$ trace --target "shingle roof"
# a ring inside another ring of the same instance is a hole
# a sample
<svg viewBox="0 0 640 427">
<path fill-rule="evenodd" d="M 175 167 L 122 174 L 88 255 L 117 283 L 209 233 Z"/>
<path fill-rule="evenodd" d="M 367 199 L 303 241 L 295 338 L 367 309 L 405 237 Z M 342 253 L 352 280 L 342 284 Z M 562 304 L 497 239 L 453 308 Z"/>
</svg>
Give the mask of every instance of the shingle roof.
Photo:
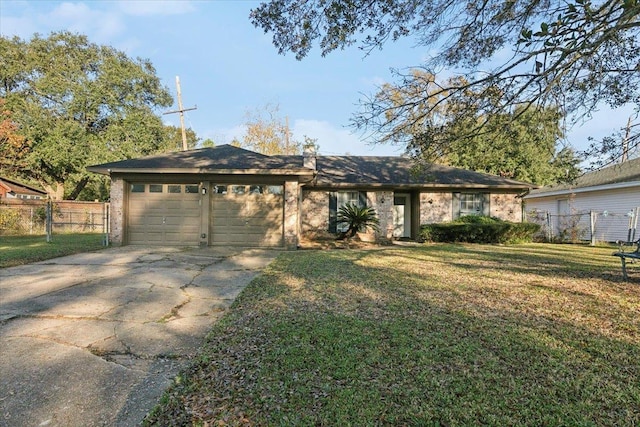
<svg viewBox="0 0 640 427">
<path fill-rule="evenodd" d="M 413 162 L 406 158 L 394 156 L 316 156 L 317 174 L 312 184 L 319 187 L 354 186 L 411 186 L 525 189 L 535 188 L 534 185 L 497 176 L 447 166 L 432 164 L 418 174 L 414 169 Z M 312 174 L 312 170 L 303 167 L 303 155 L 279 155 L 269 156 L 229 145 L 222 145 L 211 148 L 177 152 L 103 164 L 89 167 L 90 171 L 106 174 L 113 173 L 150 173 L 167 171 L 186 173 L 214 173 L 222 171 L 257 171 L 278 170 L 286 172 Z"/>
<path fill-rule="evenodd" d="M 136 170 L 143 170 L 148 171 L 164 169 L 176 170 L 182 169 L 192 172 L 196 171 L 203 172 L 221 170 L 251 170 L 284 169 L 297 169 L 302 168 L 302 161 L 294 162 L 289 159 L 265 155 L 237 147 L 225 144 L 211 148 L 175 152 L 107 163 L 88 167 L 89 171 L 107 174 L 111 171 L 125 172 Z"/>
<path fill-rule="evenodd" d="M 558 192 L 565 190 L 573 190 L 578 189 L 631 182 L 636 182 L 640 183 L 640 158 L 638 158 L 610 166 L 593 172 L 587 173 L 576 179 L 574 183 L 556 185 L 538 189 L 531 192 L 531 195 L 541 195 L 545 193 Z"/>
<path fill-rule="evenodd" d="M 318 156 L 317 161 L 318 174 L 316 184 L 318 186 L 345 185 L 402 185 L 409 186 L 422 185 L 460 187 L 467 187 L 518 188 L 525 189 L 534 188 L 534 185 L 496 176 L 443 165 L 431 164 L 427 166 L 422 170 L 417 170 L 410 159 L 396 156 Z"/>
<path fill-rule="evenodd" d="M 10 192 L 18 194 L 31 195 L 38 195 L 42 196 L 48 194 L 44 191 L 20 182 L 2 177 L 0 177 L 0 183 L 10 190 Z"/>
</svg>

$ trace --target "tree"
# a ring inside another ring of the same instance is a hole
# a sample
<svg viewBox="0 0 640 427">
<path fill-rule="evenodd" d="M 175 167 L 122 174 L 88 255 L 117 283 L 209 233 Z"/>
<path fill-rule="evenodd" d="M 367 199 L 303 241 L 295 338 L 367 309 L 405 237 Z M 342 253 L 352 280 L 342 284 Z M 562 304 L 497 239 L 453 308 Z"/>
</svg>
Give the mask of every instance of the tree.
<svg viewBox="0 0 640 427">
<path fill-rule="evenodd" d="M 390 40 L 413 36 L 418 46 L 433 48 L 437 51 L 422 67 L 431 74 L 440 69 L 461 70 L 458 75 L 424 97 L 420 95 L 409 99 L 390 116 L 388 110 L 379 106 L 375 97 L 363 101 L 364 111 L 354 118 L 354 127 L 371 132 L 377 141 L 388 141 L 396 128 L 394 118 L 401 117 L 406 108 L 423 103 L 422 115 L 437 113 L 443 98 L 459 102 L 471 93 L 476 108 L 485 114 L 512 113 L 516 107 L 558 108 L 564 117 L 578 118 L 587 115 L 603 102 L 614 108 L 629 103 L 640 105 L 640 0 L 495 0 L 454 2 L 447 0 L 320 0 L 313 2 L 302 0 L 271 0 L 252 10 L 249 17 L 254 25 L 273 34 L 273 42 L 280 53 L 293 52 L 299 60 L 304 58 L 318 40 L 322 56 L 357 43 L 365 52 L 382 47 Z M 449 121 L 463 122 L 468 119 L 461 109 L 458 115 L 450 115 Z M 395 71 L 402 84 L 412 81 L 412 75 Z M 478 128 L 470 128 L 467 133 L 471 136 Z"/>
<path fill-rule="evenodd" d="M 278 116 L 279 107 L 276 105 L 266 105 L 263 111 L 257 110 L 253 112 L 247 112 L 246 117 L 246 131 L 241 145 L 257 152 L 269 155 L 292 154 L 301 154 L 301 143 L 293 140 L 290 134 L 288 123 L 283 123 L 282 119 Z"/>
<path fill-rule="evenodd" d="M 167 152 L 178 151 L 182 150 L 182 137 L 181 128 L 173 126 L 165 126 L 165 130 L 167 134 L 164 148 L 161 149 L 162 151 Z M 201 139 L 197 135 L 191 128 L 185 129 L 187 140 L 187 145 L 188 149 L 193 149 L 197 147 Z M 214 141 L 208 140 L 212 143 Z"/>
<path fill-rule="evenodd" d="M 16 171 L 21 177 L 39 182 L 54 199 L 77 198 L 85 186 L 95 179 L 85 169 L 88 165 L 154 153 L 165 144 L 166 134 L 165 128 L 155 111 L 159 107 L 166 107 L 172 104 L 170 93 L 160 82 L 151 63 L 146 60 L 128 58 L 125 54 L 110 47 L 90 43 L 85 36 L 60 31 L 44 38 L 36 34 L 30 41 L 0 37 L 0 97 L 6 99 L 6 109 L 12 112 L 12 119 L 28 144 L 23 167 Z"/>
<path fill-rule="evenodd" d="M 420 69 L 411 70 L 411 79 L 397 86 L 385 83 L 375 96 L 376 104 L 386 111 L 386 120 L 393 121 L 395 127 L 388 137 L 391 142 L 402 141 L 416 158 L 428 161 L 435 159 L 441 163 L 543 185 L 569 180 L 578 176 L 579 157 L 570 149 L 562 146 L 561 114 L 555 109 L 526 110 L 522 107 L 516 107 L 513 112 L 487 114 L 472 101 L 476 98 L 470 89 L 462 99 L 447 98 L 442 94 L 438 97 L 430 96 L 440 88 L 435 76 Z M 425 99 L 429 104 L 408 102 L 412 99 Z M 471 134 L 468 129 L 482 129 Z M 424 109 L 429 109 L 432 113 L 424 114 Z"/>
<path fill-rule="evenodd" d="M 19 130 L 18 126 L 12 119 L 12 113 L 4 108 L 5 103 L 4 99 L 0 99 L 0 151 L 2 155 L 0 158 L 0 174 L 14 175 L 16 170 L 24 166 L 24 157 L 28 149 L 28 143 L 23 135 L 19 134 Z"/>
</svg>

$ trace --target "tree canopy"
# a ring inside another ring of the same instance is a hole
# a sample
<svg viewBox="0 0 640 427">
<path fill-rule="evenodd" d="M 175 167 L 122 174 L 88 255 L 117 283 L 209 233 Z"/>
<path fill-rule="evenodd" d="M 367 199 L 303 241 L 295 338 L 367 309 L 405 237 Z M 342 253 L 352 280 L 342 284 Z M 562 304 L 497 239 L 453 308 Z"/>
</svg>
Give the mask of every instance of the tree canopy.
<svg viewBox="0 0 640 427">
<path fill-rule="evenodd" d="M 407 150 L 417 159 L 431 161 L 435 159 L 441 163 L 542 185 L 571 180 L 577 176 L 579 159 L 575 152 L 561 143 L 563 135 L 561 124 L 562 116 L 556 109 L 544 108 L 536 110 L 517 107 L 511 112 L 487 114 L 473 102 L 473 93 L 467 89 L 467 98 L 447 98 L 442 94 L 433 97 L 432 92 L 437 92 L 439 87 L 434 76 L 419 69 L 411 70 L 411 80 L 398 85 L 384 84 L 375 96 L 376 104 L 381 110 L 385 110 L 385 120 L 395 123 L 393 131 L 387 135 L 387 140 L 394 143 L 401 142 L 407 144 Z M 411 103 L 410 99 L 426 99 L 424 103 Z M 457 115 L 459 120 L 450 121 L 448 117 Z M 464 111 L 464 120 L 458 115 Z M 430 114 L 424 114 L 426 109 L 430 109 Z M 477 130 L 469 135 L 469 129 Z"/>
<path fill-rule="evenodd" d="M 246 129 L 245 135 L 239 145 L 260 153 L 269 155 L 294 154 L 301 154 L 301 143 L 292 139 L 289 128 L 288 123 L 284 122 L 278 113 L 280 108 L 276 105 L 267 104 L 263 109 L 247 112 L 245 125 Z"/>
<path fill-rule="evenodd" d="M 399 140 L 407 144 L 413 140 L 399 138 L 397 125 L 414 106 L 421 105 L 421 116 L 438 115 L 442 103 L 452 99 L 455 104 L 472 103 L 471 115 L 475 116 L 479 110 L 487 117 L 493 114 L 513 114 L 516 109 L 545 108 L 557 109 L 566 118 L 588 117 L 602 102 L 613 108 L 628 104 L 640 105 L 640 0 L 496 0 L 452 2 L 448 0 L 321 0 L 310 2 L 303 0 L 272 0 L 263 3 L 251 11 L 250 19 L 254 25 L 273 35 L 273 42 L 280 53 L 292 52 L 299 60 L 308 55 L 317 42 L 322 55 L 356 44 L 366 52 L 382 47 L 389 41 L 411 36 L 418 46 L 431 48 L 435 53 L 420 66 L 427 73 L 435 75 L 444 70 L 453 73 L 452 77 L 406 99 L 403 105 L 380 105 L 375 96 L 363 101 L 363 111 L 354 117 L 354 125 L 373 134 L 375 141 Z M 399 86 L 424 84 L 414 74 L 395 70 Z M 464 123 L 470 120 L 468 111 L 448 109 L 444 121 Z M 472 138 L 477 128 L 468 129 L 467 136 Z M 400 133 L 404 137 L 416 134 Z"/>
<path fill-rule="evenodd" d="M 85 169 L 87 165 L 149 154 L 165 148 L 168 134 L 155 110 L 172 105 L 172 97 L 156 75 L 153 66 L 148 60 L 134 59 L 111 47 L 92 44 L 85 36 L 66 32 L 58 32 L 45 37 L 36 34 L 30 41 L 0 37 L 0 98 L 4 99 L 6 110 L 11 112 L 11 120 L 16 126 L 15 132 L 23 137 L 26 144 L 13 144 L 7 153 L 11 156 L 21 155 L 21 163 L 3 165 L 12 174 L 41 184 L 54 199 L 76 198 L 90 181 L 100 179 L 90 175 Z"/>
</svg>

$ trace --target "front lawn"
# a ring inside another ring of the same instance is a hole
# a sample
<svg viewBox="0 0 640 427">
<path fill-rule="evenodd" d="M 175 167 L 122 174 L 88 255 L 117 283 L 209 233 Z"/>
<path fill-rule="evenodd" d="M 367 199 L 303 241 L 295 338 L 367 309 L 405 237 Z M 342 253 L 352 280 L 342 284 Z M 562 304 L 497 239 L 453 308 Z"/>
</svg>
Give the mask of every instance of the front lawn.
<svg viewBox="0 0 640 427">
<path fill-rule="evenodd" d="M 514 246 L 440 245 L 366 250 L 301 251 L 282 254 L 266 271 L 246 288 L 227 315 L 215 326 L 195 363 L 179 376 L 145 423 L 149 425 L 320 425 L 333 426 L 406 425 L 461 426 L 480 425 L 619 426 L 640 424 L 640 267 L 630 266 L 631 282 L 621 282 L 620 261 L 611 255 L 612 249 L 579 246 L 530 244 Z"/>
<path fill-rule="evenodd" d="M 0 236 L 0 268 L 19 265 L 77 253 L 86 252 L 103 248 L 103 241 L 104 235 L 97 233 L 71 233 L 69 234 L 53 234 L 51 242 L 47 243 L 45 235 L 15 236 Z"/>
</svg>

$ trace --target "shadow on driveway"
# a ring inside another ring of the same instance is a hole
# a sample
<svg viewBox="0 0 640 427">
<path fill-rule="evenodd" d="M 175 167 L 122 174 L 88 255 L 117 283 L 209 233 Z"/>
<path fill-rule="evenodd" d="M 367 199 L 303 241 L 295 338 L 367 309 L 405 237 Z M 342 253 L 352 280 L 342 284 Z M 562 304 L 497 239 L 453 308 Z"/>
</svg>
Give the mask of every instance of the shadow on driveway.
<svg viewBox="0 0 640 427">
<path fill-rule="evenodd" d="M 220 317 L 246 285 L 279 254 L 278 250 L 211 248 L 157 248 L 123 247 L 91 253 L 68 256 L 48 261 L 0 270 L 0 426 L 34 425 L 63 426 L 129 426 L 139 424 L 180 369 L 194 355 L 214 321 Z"/>
</svg>

